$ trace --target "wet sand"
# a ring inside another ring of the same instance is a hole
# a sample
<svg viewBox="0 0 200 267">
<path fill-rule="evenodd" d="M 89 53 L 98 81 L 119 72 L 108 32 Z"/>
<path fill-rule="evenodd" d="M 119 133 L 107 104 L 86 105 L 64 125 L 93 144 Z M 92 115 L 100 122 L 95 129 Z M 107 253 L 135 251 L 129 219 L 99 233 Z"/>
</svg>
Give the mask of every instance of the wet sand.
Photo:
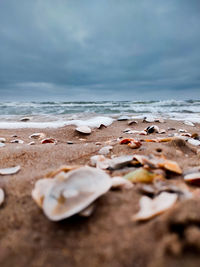
<svg viewBox="0 0 200 267">
<path fill-rule="evenodd" d="M 172 142 L 164 143 L 149 143 L 143 142 L 139 149 L 132 149 L 125 145 L 121 145 L 115 140 L 119 137 L 137 137 L 141 139 L 167 136 L 168 134 L 176 132 L 181 128 L 187 130 L 191 133 L 200 133 L 200 126 L 191 127 L 176 121 L 169 121 L 165 123 L 139 123 L 129 126 L 127 121 L 115 122 L 109 127 L 95 130 L 89 135 L 82 135 L 75 132 L 75 127 L 71 126 L 57 129 L 36 129 L 0 130 L 0 137 L 4 137 L 8 140 L 5 147 L 0 148 L 0 168 L 4 168 L 18 165 L 22 166 L 20 172 L 14 175 L 0 176 L 0 187 L 4 189 L 6 196 L 4 204 L 0 208 L 0 266 L 17 266 L 21 267 L 34 266 L 70 266 L 78 267 L 83 266 L 92 267 L 151 266 L 200 266 L 200 196 L 179 202 L 172 208 L 163 214 L 143 223 L 133 223 L 130 218 L 139 210 L 139 200 L 141 196 L 136 185 L 132 190 L 110 191 L 99 199 L 94 214 L 88 218 L 83 218 L 77 215 L 59 222 L 53 222 L 49 221 L 31 198 L 31 192 L 36 181 L 52 170 L 59 168 L 62 164 L 73 165 L 88 165 L 91 156 L 96 155 L 101 147 L 111 144 L 113 148 L 108 157 L 113 155 L 136 154 L 149 155 L 147 154 L 163 155 L 170 159 L 177 161 L 183 170 L 200 165 L 200 157 L 197 147 L 189 145 L 183 146 Z M 164 134 L 152 134 L 147 137 L 123 133 L 124 129 L 142 130 L 152 124 L 157 125 L 161 128 L 176 127 L 175 131 L 168 131 Z M 30 142 L 29 135 L 36 132 L 44 132 L 47 136 L 57 139 L 57 145 L 49 144 L 41 144 L 38 140 L 34 146 L 26 145 Z M 7 143 L 14 139 L 22 139 L 25 144 L 13 144 Z M 170 180 L 182 182 L 182 176 L 174 175 Z M 67 144 L 66 141 L 73 141 L 73 144 Z M 98 141 L 102 145 L 95 145 Z M 18 136 L 13 138 L 13 134 Z"/>
</svg>

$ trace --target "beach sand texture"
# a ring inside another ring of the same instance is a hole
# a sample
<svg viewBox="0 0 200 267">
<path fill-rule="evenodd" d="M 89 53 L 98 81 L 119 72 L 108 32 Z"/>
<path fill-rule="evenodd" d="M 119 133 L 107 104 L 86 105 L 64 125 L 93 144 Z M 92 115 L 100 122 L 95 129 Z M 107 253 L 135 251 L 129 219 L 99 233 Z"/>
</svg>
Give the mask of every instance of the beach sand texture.
<svg viewBox="0 0 200 267">
<path fill-rule="evenodd" d="M 170 142 L 163 143 L 143 142 L 141 147 L 137 149 L 132 149 L 126 145 L 120 145 L 116 138 L 121 137 L 127 137 L 143 139 L 149 138 L 164 137 L 176 132 L 181 128 L 191 133 L 200 133 L 200 125 L 196 124 L 194 127 L 183 124 L 183 122 L 170 120 L 164 123 L 151 123 L 166 130 L 166 134 L 151 134 L 147 136 L 141 136 L 134 134 L 123 133 L 123 129 L 130 128 L 134 130 L 142 130 L 152 124 L 141 122 L 129 126 L 127 121 L 117 121 L 106 128 L 94 129 L 90 135 L 82 135 L 75 131 L 74 125 L 56 129 L 18 129 L 0 130 L 0 137 L 6 138 L 6 145 L 0 148 L 0 168 L 5 168 L 20 165 L 22 169 L 16 174 L 12 175 L 0 176 L 0 186 L 5 192 L 5 201 L 0 208 L 0 266 L 4 267 L 15 266 L 25 267 L 30 266 L 35 267 L 43 266 L 47 267 L 60 266 L 114 267 L 147 266 L 153 267 L 170 266 L 200 266 L 200 259 L 199 255 L 200 249 L 200 197 L 197 186 L 188 186 L 192 190 L 198 191 L 191 199 L 179 201 L 170 209 L 164 213 L 146 222 L 141 223 L 133 222 L 130 218 L 138 212 L 141 195 L 138 190 L 138 184 L 129 190 L 111 190 L 96 201 L 96 209 L 90 217 L 84 218 L 76 215 L 59 222 L 53 222 L 48 220 L 32 199 L 31 193 L 37 180 L 43 177 L 49 172 L 58 168 L 62 165 L 89 165 L 90 157 L 97 154 L 101 147 L 111 144 L 114 148 L 106 157 L 137 154 L 146 155 L 152 154 L 158 156 L 163 155 L 168 159 L 175 160 L 183 170 L 200 165 L 200 155 L 198 151 L 198 147 L 188 144 L 184 146 L 178 143 Z M 32 141 L 29 136 L 34 133 L 43 131 L 47 136 L 57 139 L 57 144 L 42 144 L 37 139 L 34 145 L 26 145 Z M 176 185 L 185 184 L 183 176 L 173 174 L 167 181 Z M 22 139 L 24 144 L 8 143 L 14 139 Z M 123 170 L 114 171 L 111 175 L 120 175 Z M 177 130 L 167 131 L 168 127 L 173 127 Z M 71 140 L 73 144 L 66 143 Z"/>
</svg>

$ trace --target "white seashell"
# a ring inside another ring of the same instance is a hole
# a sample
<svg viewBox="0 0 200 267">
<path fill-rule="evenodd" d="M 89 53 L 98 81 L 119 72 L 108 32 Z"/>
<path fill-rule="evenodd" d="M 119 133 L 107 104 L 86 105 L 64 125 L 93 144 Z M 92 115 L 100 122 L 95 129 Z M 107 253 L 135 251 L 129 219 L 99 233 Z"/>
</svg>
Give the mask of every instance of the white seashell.
<svg viewBox="0 0 200 267">
<path fill-rule="evenodd" d="M 14 143 L 23 144 L 24 142 L 25 141 L 18 139 L 14 139 L 16 140 L 11 140 L 10 143 Z"/>
<path fill-rule="evenodd" d="M 194 138 L 190 138 L 187 140 L 189 144 L 196 146 L 200 146 L 200 141 L 198 140 L 192 139 Z"/>
<path fill-rule="evenodd" d="M 0 143 L 2 143 L 6 142 L 6 139 L 4 138 L 0 138 Z"/>
<path fill-rule="evenodd" d="M 0 188 L 0 207 L 3 203 L 5 198 L 5 194 L 2 188 Z"/>
<path fill-rule="evenodd" d="M 31 139 L 36 139 L 40 140 L 45 138 L 47 136 L 43 133 L 34 133 L 28 137 Z"/>
<path fill-rule="evenodd" d="M 41 139 L 41 144 L 57 144 L 57 140 L 53 138 L 46 138 L 42 140 Z"/>
<path fill-rule="evenodd" d="M 6 168 L 0 169 L 0 175 L 7 175 L 16 174 L 21 168 L 19 165 L 14 167 L 8 168 Z"/>
<path fill-rule="evenodd" d="M 35 142 L 33 141 L 29 143 L 27 144 L 29 145 L 35 145 Z"/>
<path fill-rule="evenodd" d="M 162 193 L 157 196 L 156 198 L 152 199 L 148 197 L 144 196 L 140 199 L 140 210 L 137 214 L 133 216 L 133 220 L 136 221 L 141 221 L 148 220 L 152 218 L 157 215 L 161 214 L 162 213 L 174 205 L 177 200 L 178 196 L 177 194 L 173 193 L 162 192 Z"/>
<path fill-rule="evenodd" d="M 0 147 L 4 147 L 5 145 L 5 144 L 0 142 Z"/>
<path fill-rule="evenodd" d="M 20 119 L 20 121 L 25 122 L 29 121 L 31 119 L 27 117 L 24 117 Z"/>
<path fill-rule="evenodd" d="M 112 180 L 112 188 L 116 189 L 117 188 L 127 189 L 131 189 L 133 186 L 132 182 L 131 182 L 128 180 L 118 176 L 114 177 L 110 180 Z"/>
<path fill-rule="evenodd" d="M 114 158 L 109 161 L 109 167 L 112 169 L 118 169 L 128 165 L 133 160 L 133 156 L 131 155 L 122 155 L 124 156 L 116 157 Z"/>
<path fill-rule="evenodd" d="M 184 124 L 190 126 L 194 126 L 192 127 L 196 126 L 190 121 L 184 121 Z"/>
<path fill-rule="evenodd" d="M 90 163 L 92 167 L 93 166 L 101 169 L 106 169 L 110 166 L 109 165 L 110 160 L 106 158 L 102 155 L 94 155 L 96 156 L 92 156 L 90 159 Z"/>
<path fill-rule="evenodd" d="M 188 132 L 184 129 L 179 129 L 178 131 L 181 133 L 185 133 Z"/>
<path fill-rule="evenodd" d="M 144 117 L 143 122 L 149 122 L 147 123 L 155 122 L 155 118 L 151 117 Z"/>
<path fill-rule="evenodd" d="M 83 210 L 96 200 L 99 197 L 107 192 L 110 188 L 112 184 L 111 179 L 105 172 L 99 169 L 93 168 L 86 166 L 71 171 L 66 173 L 63 172 L 58 174 L 53 180 L 52 184 L 46 181 L 41 184 L 36 184 L 36 187 L 33 191 L 32 195 L 35 201 L 41 205 L 41 195 L 43 199 L 42 207 L 45 214 L 50 220 L 54 221 L 58 221 L 69 217 Z M 37 201 L 37 196 L 39 196 L 39 201 Z M 76 190 L 78 193 L 77 195 Z"/>
<path fill-rule="evenodd" d="M 113 148 L 113 146 L 104 146 L 106 147 L 102 147 L 99 151 L 99 154 L 106 155 L 110 153 L 110 152 Z"/>
<path fill-rule="evenodd" d="M 90 128 L 87 126 L 83 126 L 85 125 L 81 126 L 80 126 L 76 128 L 76 131 L 80 132 L 78 133 L 86 134 L 90 134 L 92 132 Z"/>
<path fill-rule="evenodd" d="M 79 214 L 79 216 L 86 217 L 92 216 L 90 215 L 94 212 L 95 206 L 96 205 L 92 204 L 91 205 L 86 208 L 87 209 L 82 210 Z"/>
</svg>

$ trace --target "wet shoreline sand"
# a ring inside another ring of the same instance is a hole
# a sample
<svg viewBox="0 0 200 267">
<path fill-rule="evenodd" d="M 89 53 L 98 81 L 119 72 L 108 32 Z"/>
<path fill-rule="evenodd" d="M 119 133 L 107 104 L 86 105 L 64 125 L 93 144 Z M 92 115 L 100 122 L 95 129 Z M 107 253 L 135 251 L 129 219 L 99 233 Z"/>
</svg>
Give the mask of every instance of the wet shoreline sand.
<svg viewBox="0 0 200 267">
<path fill-rule="evenodd" d="M 199 237 L 195 242 L 195 236 L 200 237 L 200 217 L 199 213 L 200 197 L 179 202 L 171 209 L 147 222 L 139 224 L 131 222 L 131 216 L 138 211 L 140 195 L 136 185 L 132 190 L 110 191 L 99 199 L 94 214 L 88 218 L 82 218 L 77 215 L 60 222 L 52 222 L 47 219 L 31 197 L 31 192 L 36 181 L 49 172 L 65 164 L 70 165 L 89 165 L 90 157 L 97 154 L 100 148 L 110 144 L 114 147 L 108 157 L 129 154 L 140 154 L 144 155 L 153 154 L 158 156 L 162 154 L 169 159 L 177 161 L 183 170 L 199 165 L 200 159 L 197 147 L 189 145 L 185 148 L 177 147 L 171 143 L 151 143 L 143 142 L 140 149 L 132 149 L 125 145 L 121 145 L 116 140 L 119 136 L 143 139 L 147 137 L 124 133 L 123 129 L 142 130 L 152 124 L 167 130 L 169 126 L 177 129 L 173 131 L 168 131 L 164 134 L 152 134 L 147 138 L 164 137 L 171 133 L 178 132 L 178 128 L 185 129 L 191 133 L 200 133 L 200 124 L 193 127 L 184 124 L 178 121 L 168 121 L 164 123 L 146 123 L 140 122 L 129 126 L 127 121 L 117 121 L 106 128 L 94 129 L 90 135 L 82 135 L 75 132 L 75 126 L 68 126 L 56 129 L 18 129 L 0 130 L 0 137 L 4 137 L 7 141 L 5 147 L 0 148 L 0 167 L 4 168 L 18 165 L 22 166 L 20 172 L 14 175 L 0 176 L 0 186 L 4 189 L 6 196 L 4 204 L 0 208 L 0 262 L 1 266 L 81 266 L 181 266 L 198 266 L 200 262 L 198 255 L 200 248 Z M 34 146 L 26 145 L 31 141 L 29 137 L 34 132 L 44 132 L 49 137 L 53 137 L 59 142 L 55 145 L 51 144 L 41 144 L 38 140 Z M 22 139 L 25 144 L 13 144 L 7 143 L 14 139 Z M 175 175 L 172 180 L 177 181 L 182 180 L 180 176 Z M 183 250 L 179 247 L 184 243 Z M 73 144 L 66 143 L 71 140 Z"/>
</svg>

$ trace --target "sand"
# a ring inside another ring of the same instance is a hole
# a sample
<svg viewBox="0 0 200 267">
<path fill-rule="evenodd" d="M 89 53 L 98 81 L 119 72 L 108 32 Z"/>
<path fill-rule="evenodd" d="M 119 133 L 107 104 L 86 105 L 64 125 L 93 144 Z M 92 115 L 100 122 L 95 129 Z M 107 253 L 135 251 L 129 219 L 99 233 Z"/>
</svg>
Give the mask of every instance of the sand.
<svg viewBox="0 0 200 267">
<path fill-rule="evenodd" d="M 131 221 L 131 216 L 138 211 L 141 194 L 136 186 L 130 190 L 120 190 L 110 191 L 97 200 L 95 213 L 90 218 L 83 218 L 77 215 L 59 222 L 53 222 L 49 221 L 31 198 L 31 192 L 36 181 L 52 170 L 57 168 L 64 164 L 73 165 L 87 165 L 91 156 L 98 154 L 99 148 L 112 143 L 113 149 L 108 157 L 134 153 L 145 154 L 164 155 L 168 158 L 177 161 L 184 171 L 193 166 L 198 166 L 200 161 L 198 149 L 193 146 L 171 142 L 167 143 L 143 143 L 141 148 L 133 150 L 126 145 L 120 145 L 116 138 L 121 137 L 136 137 L 136 135 L 124 134 L 123 129 L 130 128 L 136 130 L 142 130 L 152 124 L 140 122 L 129 127 L 127 121 L 115 122 L 107 128 L 95 129 L 91 135 L 84 136 L 75 132 L 75 127 L 69 126 L 57 129 L 36 129 L 0 130 L 0 137 L 5 137 L 7 142 L 5 147 L 0 148 L 0 168 L 4 168 L 18 165 L 22 166 L 20 172 L 14 175 L 0 176 L 0 187 L 4 189 L 6 196 L 4 204 L 0 208 L 0 266 L 4 267 L 11 266 L 25 267 L 30 266 L 46 266 L 100 267 L 160 266 L 200 266 L 200 198 L 197 197 L 179 202 L 163 214 L 143 223 L 136 223 Z M 175 130 L 162 135 L 152 133 L 148 138 L 166 136 L 183 128 L 192 133 L 200 133 L 200 126 L 191 127 L 176 121 L 169 121 L 165 123 L 153 123 L 162 128 L 175 127 Z M 30 142 L 29 135 L 41 131 L 46 133 L 47 137 L 52 137 L 58 140 L 57 145 L 49 144 L 41 144 L 38 140 L 34 146 L 26 145 Z M 173 175 L 170 181 L 184 183 L 181 175 Z M 13 144 L 7 143 L 14 139 L 22 139 L 25 144 Z M 73 141 L 73 144 L 67 144 L 67 141 Z M 141 140 L 146 137 L 138 136 Z M 98 141 L 102 145 L 95 145 Z M 18 136 L 13 138 L 13 134 Z"/>
</svg>

